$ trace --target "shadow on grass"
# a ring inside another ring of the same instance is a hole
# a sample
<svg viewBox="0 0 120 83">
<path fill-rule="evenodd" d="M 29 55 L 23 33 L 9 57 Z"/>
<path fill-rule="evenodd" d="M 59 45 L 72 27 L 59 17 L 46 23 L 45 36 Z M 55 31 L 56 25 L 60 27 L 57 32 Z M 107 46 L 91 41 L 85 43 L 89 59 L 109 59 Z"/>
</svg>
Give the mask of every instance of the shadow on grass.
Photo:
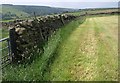
<svg viewBox="0 0 120 83">
<path fill-rule="evenodd" d="M 63 28 L 62 30 L 60 36 L 61 34 L 61 41 L 60 42 L 53 53 L 51 54 L 51 58 L 50 56 L 45 67 L 43 70 L 43 74 L 42 77 L 43 75 L 42 80 L 45 81 L 52 81 L 48 78 L 50 78 L 49 75 L 50 77 L 51 67 L 51 66 L 54 62 L 59 56 L 58 51 L 59 48 L 62 43 L 63 42 L 68 39 L 70 35 L 75 29 L 76 28 L 85 21 L 85 17 L 84 19 L 82 18 L 83 19 L 78 21 L 78 20 L 79 19 L 75 20 L 76 21 L 71 24 L 73 25 L 70 24 L 69 26 L 65 26 L 64 30 Z M 69 27 L 69 30 L 66 31 L 66 29 L 68 29 Z M 74 23 L 75 23 L 75 24 L 74 25 Z"/>
</svg>

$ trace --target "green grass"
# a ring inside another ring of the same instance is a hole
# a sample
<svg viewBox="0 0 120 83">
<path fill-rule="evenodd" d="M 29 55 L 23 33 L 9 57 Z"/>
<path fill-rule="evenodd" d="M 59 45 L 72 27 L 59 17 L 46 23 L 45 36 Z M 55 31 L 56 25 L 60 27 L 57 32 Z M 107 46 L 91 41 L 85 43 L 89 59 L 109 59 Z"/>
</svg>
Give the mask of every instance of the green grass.
<svg viewBox="0 0 120 83">
<path fill-rule="evenodd" d="M 12 12 L 10 13 L 15 14 L 19 17 L 21 17 L 21 14 L 24 18 L 25 17 L 29 16 L 29 14 L 20 10 L 17 9 L 12 6 L 2 6 L 2 13 L 5 14 L 9 12 Z"/>
<path fill-rule="evenodd" d="M 61 42 L 62 44 L 62 41 L 66 39 L 76 27 L 77 27 L 85 20 L 82 18 L 71 22 L 67 25 L 66 25 L 60 29 L 53 35 L 49 38 L 49 41 L 45 44 L 44 48 L 44 52 L 45 53 L 41 54 L 40 53 L 36 51 L 32 53 L 32 56 L 37 56 L 37 58 L 30 64 L 26 64 L 12 65 L 14 64 L 10 65 L 3 70 L 3 81 L 5 80 L 9 80 L 13 81 L 14 80 L 18 81 L 22 80 L 26 81 L 31 80 L 43 80 L 45 79 L 44 75 L 45 77 L 44 73 L 45 75 L 46 69 L 50 66 L 48 65 L 53 62 L 51 61 L 55 58 L 53 57 L 58 57 L 54 54 L 56 53 L 56 49 Z"/>
<path fill-rule="evenodd" d="M 7 38 L 9 36 L 9 32 L 8 29 L 4 28 L 0 28 L 0 39 L 5 38 Z M 5 46 L 6 48 L 8 44 L 5 40 L 4 42 L 0 42 L 0 49 L 4 48 Z M 2 56 L 6 55 L 8 53 L 8 49 L 7 49 L 0 51 L 1 53 L 2 51 Z"/>
<path fill-rule="evenodd" d="M 45 80 L 60 81 L 70 81 L 68 80 L 75 81 L 117 81 L 118 79 L 118 46 L 117 48 L 118 42 L 118 34 L 117 36 L 118 30 L 118 16 L 106 16 L 104 17 L 97 17 L 87 18 L 85 22 L 74 30 L 69 36 L 69 37 L 62 42 L 56 50 L 56 56 L 58 56 L 55 60 L 51 65 L 47 71 L 44 77 Z"/>
<path fill-rule="evenodd" d="M 10 22 L 15 20 L 13 19 L 9 20 L 1 20 L 0 22 Z"/>
<path fill-rule="evenodd" d="M 99 58 L 97 63 L 99 70 L 98 68 L 99 76 L 95 79 L 98 80 L 117 80 L 118 78 L 118 16 L 113 16 L 109 17 L 105 17 L 97 18 L 95 20 L 97 19 L 99 21 L 94 22 L 95 24 L 95 26 L 99 26 L 100 27 L 96 27 L 96 35 L 98 38 L 98 51 L 99 49 L 98 54 L 98 58 Z M 104 21 L 105 19 L 107 21 Z M 104 20 L 102 20 L 103 18 Z M 102 23 L 103 22 L 105 23 Z"/>
<path fill-rule="evenodd" d="M 0 28 L 0 34 L 2 37 L 3 38 L 10 36 L 9 35 L 9 30 L 5 28 Z"/>
<path fill-rule="evenodd" d="M 100 13 L 111 12 L 115 12 L 119 10 L 117 9 L 101 9 L 99 10 L 82 10 L 77 12 L 67 13 L 66 14 L 70 15 L 74 15 L 78 16 L 84 14 L 86 14 L 87 11 L 87 14 L 93 14 Z"/>
</svg>

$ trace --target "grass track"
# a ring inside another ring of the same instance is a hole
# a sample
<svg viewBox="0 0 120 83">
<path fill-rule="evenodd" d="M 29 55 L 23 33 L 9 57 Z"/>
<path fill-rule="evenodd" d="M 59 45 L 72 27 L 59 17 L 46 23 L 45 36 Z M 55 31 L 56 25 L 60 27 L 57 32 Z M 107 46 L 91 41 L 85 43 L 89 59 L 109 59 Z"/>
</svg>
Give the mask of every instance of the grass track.
<svg viewBox="0 0 120 83">
<path fill-rule="evenodd" d="M 118 79 L 118 46 L 117 48 L 118 42 L 118 16 L 108 16 L 106 17 L 98 17 L 90 18 L 86 19 L 86 21 L 72 32 L 68 39 L 67 39 L 61 43 L 57 49 L 56 55 L 58 56 L 50 68 L 50 71 L 45 74 L 45 80 L 52 80 L 56 81 L 61 80 L 83 80 L 106 80 L 110 81 L 112 80 L 114 81 Z"/>
</svg>

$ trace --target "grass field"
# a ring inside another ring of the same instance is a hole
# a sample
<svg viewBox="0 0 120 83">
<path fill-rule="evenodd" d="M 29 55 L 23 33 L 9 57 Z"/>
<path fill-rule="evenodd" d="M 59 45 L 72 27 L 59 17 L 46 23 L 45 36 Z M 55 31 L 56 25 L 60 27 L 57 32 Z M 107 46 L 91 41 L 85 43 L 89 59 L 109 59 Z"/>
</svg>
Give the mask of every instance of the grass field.
<svg viewBox="0 0 120 83">
<path fill-rule="evenodd" d="M 88 9 L 90 10 L 81 10 L 77 12 L 66 13 L 66 14 L 71 15 L 76 15 L 77 16 L 82 15 L 87 13 L 88 14 L 93 14 L 100 13 L 104 13 L 109 12 L 107 13 L 112 12 L 118 12 L 118 9 L 100 9 L 92 10 Z"/>
<path fill-rule="evenodd" d="M 4 42 L 0 42 L 0 53 L 2 56 L 6 56 L 8 53 L 8 48 L 5 47 L 9 46 L 8 45 L 8 42 L 6 41 L 2 41 Z M 9 30 L 6 28 L 0 28 L 0 39 L 7 38 L 9 37 Z M 7 48 L 5 49 L 3 48 Z M 3 49 L 5 50 L 2 50 Z"/>
<path fill-rule="evenodd" d="M 0 28 L 0 34 L 2 38 L 8 37 L 9 35 L 9 30 L 5 28 Z"/>
<path fill-rule="evenodd" d="M 78 81 L 78 80 L 82 81 L 86 81 L 90 80 L 95 81 L 93 80 L 102 81 L 100 80 L 109 81 L 114 81 L 118 80 L 118 29 L 118 16 L 113 15 L 115 16 L 94 17 L 88 18 L 83 23 L 84 19 L 80 19 L 73 21 L 66 25 L 57 32 L 56 33 L 56 34 L 49 38 L 49 42 L 45 44 L 44 49 L 45 50 L 43 54 L 41 54 L 37 52 L 33 52 L 34 57 L 35 56 L 39 56 L 30 64 L 24 64 L 14 65 L 12 64 L 7 67 L 3 70 L 3 80 L 16 81 L 25 80 L 23 81 L 34 80 L 42 80 L 63 81 L 69 80 L 74 81 Z"/>
<path fill-rule="evenodd" d="M 77 28 L 70 34 L 69 38 L 62 42 L 59 46 L 56 51 L 56 55 L 57 57 L 53 63 L 48 70 L 44 77 L 45 80 L 61 81 L 61 80 L 65 81 L 66 80 L 73 80 L 79 81 L 77 80 L 84 81 L 92 80 L 101 81 L 99 80 L 106 81 L 114 81 L 118 80 L 118 16 L 108 16 L 106 17 L 97 17 L 87 18 L 85 22 Z"/>
</svg>

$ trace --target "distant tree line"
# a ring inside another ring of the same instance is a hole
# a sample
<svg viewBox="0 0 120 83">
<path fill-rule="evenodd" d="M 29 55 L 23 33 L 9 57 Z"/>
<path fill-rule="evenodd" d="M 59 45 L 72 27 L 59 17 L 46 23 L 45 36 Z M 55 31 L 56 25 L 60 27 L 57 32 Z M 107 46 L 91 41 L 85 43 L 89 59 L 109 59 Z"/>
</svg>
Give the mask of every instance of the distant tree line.
<svg viewBox="0 0 120 83">
<path fill-rule="evenodd" d="M 5 20 L 9 20 L 15 18 L 19 18 L 17 15 L 10 12 L 6 12 L 8 13 L 2 14 L 2 19 Z"/>
</svg>

